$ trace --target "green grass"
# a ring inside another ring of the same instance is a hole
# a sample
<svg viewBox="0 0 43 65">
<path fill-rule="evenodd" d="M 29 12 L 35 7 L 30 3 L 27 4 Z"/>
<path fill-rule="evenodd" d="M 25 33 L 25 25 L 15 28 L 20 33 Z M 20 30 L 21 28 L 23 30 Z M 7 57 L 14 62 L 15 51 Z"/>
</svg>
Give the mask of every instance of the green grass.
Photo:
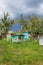
<svg viewBox="0 0 43 65">
<path fill-rule="evenodd" d="M 36 40 L 30 40 L 26 42 L 21 42 L 20 44 L 16 43 L 11 43 L 10 41 L 10 43 L 3 40 L 0 40 L 0 65 L 43 65 L 43 46 L 39 46 L 38 41 Z"/>
</svg>

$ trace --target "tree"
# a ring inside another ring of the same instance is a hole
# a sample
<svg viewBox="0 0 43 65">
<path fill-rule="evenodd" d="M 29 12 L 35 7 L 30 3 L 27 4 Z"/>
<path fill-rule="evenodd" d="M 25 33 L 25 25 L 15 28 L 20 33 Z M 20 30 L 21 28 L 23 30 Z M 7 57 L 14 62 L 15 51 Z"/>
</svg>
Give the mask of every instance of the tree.
<svg viewBox="0 0 43 65">
<path fill-rule="evenodd" d="M 39 32 L 41 34 L 43 34 L 43 19 L 41 19 L 41 24 Z"/>
<path fill-rule="evenodd" d="M 35 16 L 34 16 L 30 18 L 30 28 L 29 28 L 31 33 L 34 34 L 39 34 L 41 23 L 41 21 L 39 17 Z"/>
<path fill-rule="evenodd" d="M 4 15 L 2 19 L 3 28 L 6 34 L 9 28 L 14 22 L 14 20 L 9 20 L 9 14 L 7 13 L 5 14 L 4 12 Z"/>
<path fill-rule="evenodd" d="M 21 14 L 19 20 L 20 23 L 22 27 L 22 32 L 27 30 L 28 28 L 28 24 L 27 19 L 26 21 L 23 17 L 23 14 Z"/>
</svg>

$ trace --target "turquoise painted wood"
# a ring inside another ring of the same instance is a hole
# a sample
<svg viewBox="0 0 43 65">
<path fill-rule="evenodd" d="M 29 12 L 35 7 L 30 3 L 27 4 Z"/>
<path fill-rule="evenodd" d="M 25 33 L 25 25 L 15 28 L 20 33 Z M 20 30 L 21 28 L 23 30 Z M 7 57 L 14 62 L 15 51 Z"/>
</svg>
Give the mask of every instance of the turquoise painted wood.
<svg viewBox="0 0 43 65">
<path fill-rule="evenodd" d="M 27 41 L 29 38 L 29 33 L 27 32 L 25 32 L 23 33 L 24 37 L 23 36 L 24 41 Z"/>
<path fill-rule="evenodd" d="M 15 35 L 16 36 L 12 36 L 12 42 L 19 42 L 19 36 Z"/>
</svg>

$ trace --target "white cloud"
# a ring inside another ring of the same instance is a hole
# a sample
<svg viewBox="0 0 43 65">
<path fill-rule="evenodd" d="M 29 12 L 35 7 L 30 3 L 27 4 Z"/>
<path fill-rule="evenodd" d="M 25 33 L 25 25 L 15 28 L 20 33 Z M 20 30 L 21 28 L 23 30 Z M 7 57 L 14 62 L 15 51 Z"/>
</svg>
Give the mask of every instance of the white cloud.
<svg viewBox="0 0 43 65">
<path fill-rule="evenodd" d="M 9 11 L 8 11 L 11 19 L 12 18 L 16 18 L 16 16 L 13 12 Z"/>
<path fill-rule="evenodd" d="M 27 14 L 27 13 L 30 14 L 30 12 L 34 12 L 40 15 L 42 15 L 43 13 L 43 3 L 39 3 L 41 4 L 36 8 L 37 7 L 32 7 L 26 6 L 26 5 L 25 1 L 27 0 L 0 0 L 0 17 L 4 16 L 3 15 L 3 12 L 9 12 L 11 18 L 16 18 L 17 13 L 22 14 L 20 13 Z M 31 0 L 29 0 L 29 1 L 30 1 Z M 33 2 L 33 4 L 34 4 L 34 3 Z"/>
<path fill-rule="evenodd" d="M 34 8 L 35 13 L 36 13 L 41 16 L 42 14 L 43 16 L 43 3 L 40 3 L 38 7 L 36 8 Z"/>
<path fill-rule="evenodd" d="M 3 1 L 1 0 L 0 3 L 0 17 L 2 17 L 3 13 L 4 12 L 6 7 Z"/>
<path fill-rule="evenodd" d="M 0 1 L 0 16 L 2 16 L 3 15 L 3 12 L 9 12 L 10 13 L 10 17 L 12 17 L 15 18 L 16 15 L 16 10 L 10 10 L 10 8 L 9 7 L 13 6 L 13 7 L 15 7 L 18 11 L 17 12 L 22 12 L 22 8 L 24 5 L 23 3 L 24 3 L 23 0 L 19 0 L 17 1 L 17 0 L 2 0 Z M 14 11 L 12 12 L 12 11 Z M 12 9 L 12 8 L 11 8 Z M 14 13 L 13 13 L 14 12 Z"/>
<path fill-rule="evenodd" d="M 11 12 L 12 11 L 8 9 L 10 8 L 7 8 L 8 3 L 6 3 L 8 0 L 5 2 L 5 0 L 4 1 L 2 0 L 0 2 L 0 19 L 2 17 L 4 12 L 9 12 L 10 16 L 10 17 L 14 17 L 15 18 L 14 14 Z"/>
<path fill-rule="evenodd" d="M 38 9 L 39 14 L 43 14 L 43 3 L 41 4 L 40 5 Z"/>
<path fill-rule="evenodd" d="M 30 8 L 25 6 L 23 6 L 22 11 L 23 14 L 29 13 L 35 10 L 33 9 L 35 8 Z"/>
</svg>

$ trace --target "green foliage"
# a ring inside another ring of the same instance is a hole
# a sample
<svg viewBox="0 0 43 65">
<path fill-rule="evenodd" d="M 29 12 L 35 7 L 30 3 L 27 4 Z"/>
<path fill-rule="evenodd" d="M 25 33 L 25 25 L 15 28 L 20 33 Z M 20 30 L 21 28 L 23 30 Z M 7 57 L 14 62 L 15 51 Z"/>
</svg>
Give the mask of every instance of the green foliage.
<svg viewBox="0 0 43 65">
<path fill-rule="evenodd" d="M 14 43 L 12 44 L 12 43 L 9 43 L 3 40 L 0 40 L 0 65 L 33 65 L 34 64 L 34 65 L 43 65 L 43 62 L 42 61 L 43 61 L 43 46 L 40 46 L 38 45 L 38 40 L 32 40 L 32 39 L 26 42 L 22 42 L 21 44 Z M 42 64 L 41 64 L 42 63 Z"/>
<path fill-rule="evenodd" d="M 8 13 L 4 13 L 4 15 L 2 19 L 2 27 L 6 34 L 8 30 L 11 25 L 14 24 L 15 21 L 13 20 L 9 20 L 9 14 Z"/>
<path fill-rule="evenodd" d="M 38 34 L 43 33 L 43 20 L 41 20 L 38 16 L 32 15 L 34 16 L 28 16 L 28 19 L 30 20 L 26 20 L 23 18 L 23 14 L 21 14 L 19 20 L 20 23 L 22 27 L 22 32 L 27 30 L 33 34 L 37 34 L 38 36 Z"/>
<path fill-rule="evenodd" d="M 0 32 L 2 29 L 2 33 L 3 31 L 6 32 L 7 32 L 9 28 L 12 24 L 20 22 L 19 23 L 21 24 L 22 30 L 19 32 L 23 32 L 27 30 L 33 34 L 43 34 L 43 19 L 41 19 L 37 16 L 33 15 L 34 16 L 28 16 L 28 20 L 24 19 L 23 14 L 21 14 L 19 19 L 17 20 L 9 20 L 9 14 L 7 13 L 5 14 L 4 12 L 4 15 L 2 19 L 2 23 L 0 25 Z"/>
<path fill-rule="evenodd" d="M 21 14 L 19 20 L 20 23 L 22 27 L 22 32 L 28 30 L 28 23 L 26 19 L 24 19 L 23 14 Z"/>
<path fill-rule="evenodd" d="M 43 19 L 41 19 L 41 24 L 39 33 L 42 34 L 43 34 Z"/>
<path fill-rule="evenodd" d="M 39 34 L 40 29 L 41 25 L 41 21 L 39 17 L 35 16 L 34 15 L 31 19 L 30 17 L 30 28 L 29 28 L 31 33 L 33 34 L 37 33 L 35 34 Z"/>
<path fill-rule="evenodd" d="M 8 16 L 9 18 L 9 14 L 7 13 L 5 14 L 4 12 L 4 15 L 2 19 L 3 28 L 6 33 L 10 25 L 9 23 Z"/>
</svg>

